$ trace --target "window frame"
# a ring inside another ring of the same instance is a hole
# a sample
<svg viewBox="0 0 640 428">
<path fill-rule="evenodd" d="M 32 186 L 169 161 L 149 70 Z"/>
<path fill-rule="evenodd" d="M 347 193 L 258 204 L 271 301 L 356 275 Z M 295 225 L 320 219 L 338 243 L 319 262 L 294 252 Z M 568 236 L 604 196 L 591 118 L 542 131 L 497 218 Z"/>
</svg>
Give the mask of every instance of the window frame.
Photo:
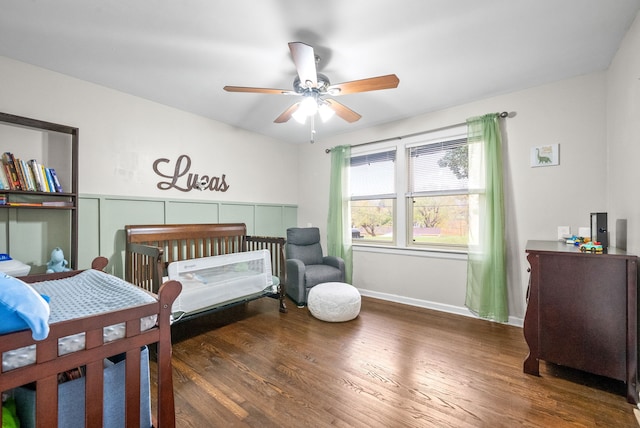
<svg viewBox="0 0 640 428">
<path fill-rule="evenodd" d="M 442 249 L 467 252 L 468 246 L 468 240 L 463 244 L 454 244 L 438 242 L 430 242 L 422 243 L 414 240 L 413 227 L 414 220 L 413 215 L 415 198 L 458 196 L 464 195 L 468 198 L 471 194 L 475 193 L 467 183 L 466 188 L 434 190 L 424 191 L 415 191 L 411 189 L 411 184 L 413 180 L 411 165 L 411 149 L 433 145 L 442 144 L 446 147 L 448 145 L 464 145 L 468 147 L 466 124 L 461 126 L 453 127 L 444 132 L 427 133 L 423 136 L 415 141 L 404 145 L 405 154 L 404 155 L 407 161 L 405 172 L 407 177 L 405 197 L 406 215 L 405 228 L 407 247 L 431 249 Z M 465 225 L 468 235 L 469 225 L 468 211 Z"/>
<path fill-rule="evenodd" d="M 397 165 L 398 155 L 398 148 L 394 145 L 388 145 L 380 147 L 368 147 L 360 150 L 352 149 L 351 155 L 351 159 L 359 157 L 369 156 L 373 156 L 387 152 L 394 152 L 393 159 L 393 193 L 375 193 L 364 195 L 359 195 L 355 196 L 349 195 L 349 226 L 351 229 L 352 205 L 352 201 L 365 201 L 392 200 L 393 206 L 391 211 L 392 221 L 392 240 L 369 238 L 365 241 L 361 241 L 357 238 L 351 241 L 364 245 L 372 245 L 393 246 L 397 245 L 397 241 L 398 231 L 396 223 L 398 206 L 397 177 L 398 173 Z M 351 180 L 352 174 L 350 169 L 349 174 Z"/>
<path fill-rule="evenodd" d="M 367 154 L 395 150 L 395 194 L 376 195 L 366 199 L 378 199 L 391 198 L 395 199 L 393 217 L 393 242 L 378 240 L 366 240 L 353 239 L 351 244 L 355 247 L 404 250 L 417 251 L 421 253 L 434 252 L 456 254 L 467 254 L 468 245 L 432 244 L 414 243 L 411 222 L 412 213 L 408 211 L 413 209 L 411 201 L 412 196 L 409 190 L 409 163 L 408 156 L 409 148 L 439 142 L 467 138 L 467 128 L 465 124 L 453 126 L 400 138 L 373 143 L 364 144 L 359 146 L 352 146 L 351 157 L 361 156 Z M 351 216 L 351 201 L 353 197 L 349 196 L 349 212 Z M 467 195 L 478 192 L 468 188 Z"/>
</svg>

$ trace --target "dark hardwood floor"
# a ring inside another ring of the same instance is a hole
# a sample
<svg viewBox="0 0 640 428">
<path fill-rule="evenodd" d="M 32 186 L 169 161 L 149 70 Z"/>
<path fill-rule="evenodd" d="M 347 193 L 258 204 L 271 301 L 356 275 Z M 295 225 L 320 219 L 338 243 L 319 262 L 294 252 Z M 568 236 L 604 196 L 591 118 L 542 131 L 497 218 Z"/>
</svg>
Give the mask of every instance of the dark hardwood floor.
<svg viewBox="0 0 640 428">
<path fill-rule="evenodd" d="M 626 402 L 621 383 L 541 362 L 541 378 L 522 373 L 522 363 L 528 352 L 520 328 L 363 297 L 361 316 L 347 323 L 326 323 L 313 318 L 306 308 L 300 309 L 289 301 L 289 314 L 279 314 L 276 300 L 263 299 L 173 326 L 173 356 L 176 417 L 178 427 L 545 427 L 637 427 L 632 405 Z"/>
</svg>

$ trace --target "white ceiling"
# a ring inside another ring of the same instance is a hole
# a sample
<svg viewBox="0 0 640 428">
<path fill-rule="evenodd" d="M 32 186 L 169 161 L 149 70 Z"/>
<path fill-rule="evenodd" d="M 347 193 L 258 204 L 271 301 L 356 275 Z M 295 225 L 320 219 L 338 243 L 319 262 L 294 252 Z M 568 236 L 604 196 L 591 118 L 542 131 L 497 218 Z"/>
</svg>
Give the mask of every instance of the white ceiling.
<svg viewBox="0 0 640 428">
<path fill-rule="evenodd" d="M 394 73 L 400 78 L 399 88 L 341 96 L 338 100 L 364 117 L 351 125 L 336 117 L 326 124 L 316 123 L 317 139 L 541 84 L 606 69 L 640 7 L 640 0 L 315 0 L 71 0 L 0 0 L 0 55 L 49 69 L 282 140 L 293 142 L 308 142 L 309 128 L 292 120 L 280 125 L 272 121 L 297 99 L 291 96 L 224 92 L 223 86 L 228 85 L 291 89 L 296 72 L 286 43 L 297 40 L 312 45 L 321 59 L 318 69 L 336 83 Z"/>
</svg>

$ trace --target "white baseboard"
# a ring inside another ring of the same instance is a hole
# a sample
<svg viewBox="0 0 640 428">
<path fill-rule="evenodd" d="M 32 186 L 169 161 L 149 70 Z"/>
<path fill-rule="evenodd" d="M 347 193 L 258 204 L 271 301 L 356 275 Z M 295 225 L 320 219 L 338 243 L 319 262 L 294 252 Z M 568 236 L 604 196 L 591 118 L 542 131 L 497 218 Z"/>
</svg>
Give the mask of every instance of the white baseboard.
<svg viewBox="0 0 640 428">
<path fill-rule="evenodd" d="M 471 317 L 480 319 L 476 315 L 467 308 L 418 299 L 363 289 L 358 289 L 362 296 L 370 297 L 393 302 L 429 309 L 460 315 Z M 507 324 L 519 327 L 523 327 L 523 319 L 515 317 L 509 316 L 509 320 Z"/>
</svg>

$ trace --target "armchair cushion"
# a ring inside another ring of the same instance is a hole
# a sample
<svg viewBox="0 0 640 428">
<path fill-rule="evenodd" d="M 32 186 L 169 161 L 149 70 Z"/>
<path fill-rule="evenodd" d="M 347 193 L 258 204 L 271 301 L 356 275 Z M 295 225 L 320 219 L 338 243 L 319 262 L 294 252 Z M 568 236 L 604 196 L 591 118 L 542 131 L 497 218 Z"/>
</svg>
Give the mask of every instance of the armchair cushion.
<svg viewBox="0 0 640 428">
<path fill-rule="evenodd" d="M 318 265 L 307 265 L 306 268 L 304 278 L 304 284 L 306 288 L 310 288 L 320 283 L 329 282 L 340 282 L 345 280 L 341 270 L 328 265 L 320 264 Z"/>
<path fill-rule="evenodd" d="M 291 228 L 287 230 L 287 259 L 299 259 L 306 265 L 322 264 L 323 260 L 322 249 L 320 243 L 320 236 L 318 228 Z"/>
</svg>

